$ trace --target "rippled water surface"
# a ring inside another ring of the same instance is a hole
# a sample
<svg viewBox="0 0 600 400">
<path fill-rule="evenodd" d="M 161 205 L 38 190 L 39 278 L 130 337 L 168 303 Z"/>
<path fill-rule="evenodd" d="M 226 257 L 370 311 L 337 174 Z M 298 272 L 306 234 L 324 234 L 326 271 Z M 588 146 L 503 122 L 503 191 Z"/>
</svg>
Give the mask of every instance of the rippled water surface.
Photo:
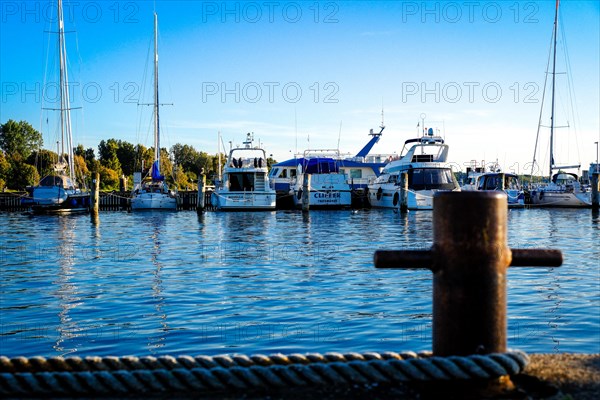
<svg viewBox="0 0 600 400">
<path fill-rule="evenodd" d="M 0 354 L 11 356 L 195 354 L 352 351 L 431 350 L 431 299 L 432 273 L 425 270 L 376 270 L 372 263 L 374 249 L 396 249 L 427 248 L 432 244 L 432 212 L 413 212 L 404 217 L 391 211 L 327 212 L 218 213 L 208 213 L 200 217 L 192 212 L 141 213 L 103 212 L 95 224 L 86 216 L 34 216 L 0 212 Z M 508 346 L 531 352 L 600 352 L 600 218 L 589 210 L 533 210 L 509 210 L 509 246 L 558 248 L 564 251 L 565 263 L 561 268 L 512 268 L 508 274 Z"/>
</svg>

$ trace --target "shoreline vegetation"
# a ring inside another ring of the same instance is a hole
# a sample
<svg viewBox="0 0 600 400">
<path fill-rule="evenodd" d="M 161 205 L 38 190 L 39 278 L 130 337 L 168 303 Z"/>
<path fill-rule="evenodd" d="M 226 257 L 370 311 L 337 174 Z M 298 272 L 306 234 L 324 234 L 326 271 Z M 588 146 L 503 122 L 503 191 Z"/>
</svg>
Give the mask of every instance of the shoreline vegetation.
<svg viewBox="0 0 600 400">
<path fill-rule="evenodd" d="M 10 119 L 0 126 L 0 191 L 23 191 L 28 186 L 36 185 L 43 177 L 53 173 L 53 165 L 58 161 L 58 152 L 42 148 L 44 144 L 42 134 L 26 121 L 15 121 Z M 141 170 L 144 176 L 152 165 L 154 149 L 140 144 L 133 144 L 124 140 L 111 138 L 107 140 L 101 140 L 97 148 L 86 148 L 79 143 L 74 149 L 74 158 L 77 180 L 80 187 L 89 186 L 89 181 L 96 173 L 100 173 L 100 190 L 119 190 L 123 177 L 127 183 L 125 190 L 132 189 L 133 173 Z M 210 185 L 219 168 L 219 155 L 196 150 L 193 146 L 177 143 L 169 149 L 161 148 L 161 170 L 167 178 L 168 183 L 180 190 L 197 190 L 198 173 L 203 170 Z M 221 166 L 225 164 L 226 154 L 221 153 Z M 277 162 L 270 157 L 267 161 L 269 167 Z"/>
<path fill-rule="evenodd" d="M 24 191 L 28 187 L 39 184 L 40 179 L 52 173 L 54 165 L 58 159 L 58 152 L 43 148 L 44 142 L 41 134 L 27 121 L 15 121 L 11 119 L 0 125 L 0 191 Z M 143 176 L 147 174 L 152 164 L 154 149 L 140 144 L 135 144 L 119 139 L 112 138 L 105 140 L 101 140 L 96 149 L 78 144 L 74 149 L 74 158 L 77 182 L 80 187 L 89 187 L 91 179 L 96 173 L 100 173 L 100 191 L 122 190 L 131 190 L 133 185 L 133 173 L 141 171 Z M 203 171 L 207 178 L 207 185 L 213 185 L 219 169 L 219 154 L 210 154 L 187 144 L 176 143 L 170 149 L 161 148 L 161 170 L 164 174 L 170 187 L 180 190 L 197 190 L 198 174 Z M 539 176 L 519 175 L 519 180 L 524 183 L 533 181 L 538 182 L 547 181 L 547 177 Z M 454 171 L 455 176 L 459 182 L 467 176 L 464 171 Z M 269 168 L 278 162 L 270 157 L 266 160 Z M 225 165 L 227 154 L 221 153 L 221 167 Z"/>
</svg>

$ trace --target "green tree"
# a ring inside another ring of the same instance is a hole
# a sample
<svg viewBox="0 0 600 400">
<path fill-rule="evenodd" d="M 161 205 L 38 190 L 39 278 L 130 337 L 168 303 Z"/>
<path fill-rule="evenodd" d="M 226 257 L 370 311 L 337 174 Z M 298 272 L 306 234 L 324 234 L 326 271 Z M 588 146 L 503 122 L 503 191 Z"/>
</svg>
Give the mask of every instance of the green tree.
<svg viewBox="0 0 600 400">
<path fill-rule="evenodd" d="M 0 190 L 4 190 L 5 186 L 6 187 L 10 172 L 10 167 L 11 167 L 9 162 L 2 151 L 0 151 Z"/>
<path fill-rule="evenodd" d="M 106 141 L 102 140 L 98 146 L 99 154 L 99 160 L 101 165 L 116 172 L 119 175 L 121 175 L 121 164 L 117 155 L 119 144 L 117 140 L 113 139 L 109 139 Z"/>
<path fill-rule="evenodd" d="M 54 152 L 49 150 L 43 149 L 38 150 L 40 151 L 35 151 L 30 154 L 26 161 L 29 164 L 35 166 L 40 176 L 44 177 L 51 174 L 54 170 L 54 166 L 58 159 L 58 155 Z"/>
<path fill-rule="evenodd" d="M 9 120 L 4 124 L 0 124 L 0 148 L 5 151 L 9 157 L 15 157 L 18 155 L 20 159 L 26 159 L 36 149 L 40 148 L 43 143 L 42 135 L 29 124 L 28 122 L 24 121 L 17 122 L 13 120 Z"/>
<path fill-rule="evenodd" d="M 102 165 L 99 166 L 100 180 L 100 186 L 101 190 L 117 190 L 119 186 L 119 177 L 120 177 L 119 173 Z"/>
<path fill-rule="evenodd" d="M 9 175 L 7 181 L 7 186 L 12 189 L 23 190 L 28 186 L 37 184 L 41 178 L 35 167 L 18 158 L 12 158 L 8 160 L 10 164 Z"/>
<path fill-rule="evenodd" d="M 128 142 L 118 140 L 118 147 L 116 151 L 116 154 L 121 166 L 122 172 L 124 175 L 128 176 L 132 175 L 135 170 L 137 152 L 136 147 L 132 144 Z"/>
</svg>

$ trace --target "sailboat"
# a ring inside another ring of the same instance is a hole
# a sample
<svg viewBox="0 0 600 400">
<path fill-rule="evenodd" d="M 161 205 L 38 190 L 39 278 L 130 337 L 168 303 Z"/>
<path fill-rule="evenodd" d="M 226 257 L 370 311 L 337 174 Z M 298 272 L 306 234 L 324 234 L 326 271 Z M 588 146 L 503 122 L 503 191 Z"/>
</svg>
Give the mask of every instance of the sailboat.
<svg viewBox="0 0 600 400">
<path fill-rule="evenodd" d="M 177 194 L 169 189 L 165 181 L 165 177 L 160 173 L 160 142 L 159 107 L 158 76 L 158 21 L 157 14 L 154 12 L 154 101 L 153 105 L 154 109 L 154 160 L 150 170 L 150 174 L 142 179 L 140 171 L 134 174 L 134 186 L 131 201 L 131 210 L 177 210 L 178 198 Z"/>
<path fill-rule="evenodd" d="M 559 0 L 557 0 L 554 20 L 552 45 L 551 52 L 552 59 L 551 104 L 550 129 L 550 137 L 549 184 L 534 188 L 531 192 L 531 200 L 534 205 L 546 207 L 591 207 L 591 193 L 584 188 L 579 182 L 578 177 L 575 173 L 568 173 L 563 170 L 572 169 L 579 169 L 581 165 L 569 165 L 559 166 L 555 164 L 555 151 L 554 147 L 555 141 L 554 134 L 557 127 L 555 123 L 555 109 L 556 71 L 556 58 L 559 4 Z M 536 164 L 536 153 L 543 110 L 543 101 L 542 103 L 542 111 L 540 111 L 540 122 L 538 125 L 538 136 L 536 139 L 536 147 L 533 160 L 532 171 Z"/>
<path fill-rule="evenodd" d="M 80 213 L 89 211 L 90 199 L 88 191 L 81 190 L 78 186 L 75 173 L 70 111 L 71 107 L 69 92 L 66 49 L 62 0 L 58 0 L 58 46 L 60 70 L 59 75 L 59 84 L 60 108 L 55 110 L 60 111 L 60 138 L 57 151 L 58 157 L 51 174 L 42 178 L 38 185 L 30 189 L 30 198 L 26 200 L 34 213 Z"/>
</svg>

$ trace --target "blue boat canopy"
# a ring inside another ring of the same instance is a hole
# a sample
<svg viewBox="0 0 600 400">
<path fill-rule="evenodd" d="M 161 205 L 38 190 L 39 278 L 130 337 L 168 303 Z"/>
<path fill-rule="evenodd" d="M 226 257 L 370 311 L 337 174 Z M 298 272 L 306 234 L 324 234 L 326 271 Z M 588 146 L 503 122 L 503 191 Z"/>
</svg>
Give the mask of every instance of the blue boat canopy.
<svg viewBox="0 0 600 400">
<path fill-rule="evenodd" d="M 302 169 L 304 173 L 313 174 L 320 174 L 337 173 L 339 172 L 339 168 L 336 161 L 331 158 L 313 158 L 309 159 L 304 159 L 302 165 Z"/>
<path fill-rule="evenodd" d="M 151 175 L 153 180 L 158 181 L 163 181 L 165 177 L 163 177 L 165 176 L 160 174 L 159 166 L 159 162 L 158 160 L 154 162 L 152 166 L 152 173 Z"/>
</svg>

